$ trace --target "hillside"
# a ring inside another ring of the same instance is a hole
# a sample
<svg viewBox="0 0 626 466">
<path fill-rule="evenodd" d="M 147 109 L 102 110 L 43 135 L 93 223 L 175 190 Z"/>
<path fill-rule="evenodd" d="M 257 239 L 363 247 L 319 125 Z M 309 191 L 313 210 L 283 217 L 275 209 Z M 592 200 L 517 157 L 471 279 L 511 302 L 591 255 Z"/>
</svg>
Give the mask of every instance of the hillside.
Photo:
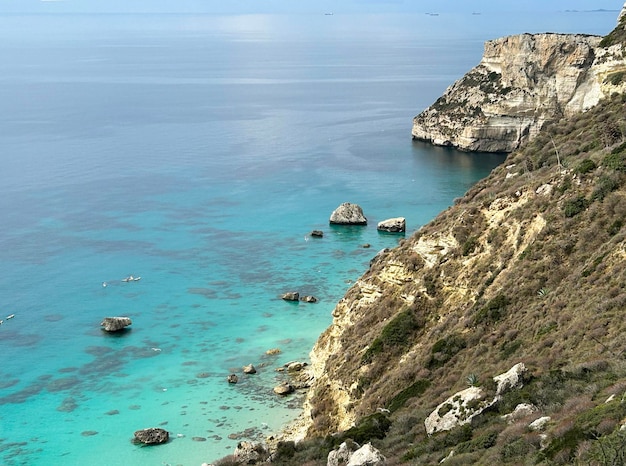
<svg viewBox="0 0 626 466">
<path fill-rule="evenodd" d="M 616 83 L 612 92 L 584 111 L 571 112 L 566 118 L 548 119 L 499 167 L 445 211 L 397 247 L 373 257 L 369 270 L 352 286 L 333 311 L 333 324 L 321 335 L 311 354 L 311 374 L 315 378 L 307 398 L 303 420 L 305 441 L 281 441 L 272 457 L 273 464 L 326 465 L 328 453 L 349 439 L 361 445 L 369 442 L 386 457 L 386 464 L 439 464 L 444 458 L 446 465 L 489 464 L 626 464 L 626 227 L 626 96 Z M 616 56 L 621 53 L 624 22 L 613 33 L 596 43 Z M 505 391 L 498 376 L 521 363 L 527 368 Z M 431 428 L 429 421 L 456 412 L 452 424 Z M 238 464 L 231 457 L 220 464 Z M 476 397 L 462 401 L 470 390 Z M 522 404 L 528 405 L 525 411 L 515 411 Z"/>
<path fill-rule="evenodd" d="M 540 461 L 546 453 L 541 444 L 551 446 L 543 464 L 570 464 L 580 447 L 595 455 L 597 438 L 611 440 L 625 436 L 619 429 L 626 412 L 622 397 L 626 392 L 625 335 L 626 285 L 626 143 L 625 98 L 621 94 L 574 118 L 548 127 L 525 148 L 511 155 L 504 164 L 470 190 L 461 200 L 395 249 L 376 258 L 368 272 L 358 280 L 334 310 L 334 323 L 320 338 L 311 356 L 317 380 L 308 411 L 312 420 L 308 437 L 320 437 L 347 429 L 383 408 L 390 410 L 391 427 L 385 439 L 372 441 L 396 465 L 407 459 L 418 464 L 435 464 L 460 444 L 471 452 L 454 455 L 459 464 L 483 464 L 496 460 L 511 464 Z M 469 385 L 492 385 L 491 379 L 520 362 L 530 369 L 524 389 L 512 392 L 475 426 L 427 437 L 423 420 L 446 398 Z M 499 418 L 523 402 L 530 402 L 539 409 L 534 415 L 511 425 Z M 551 416 L 544 440 L 526 428 L 530 421 L 541 416 Z M 493 439 L 488 448 L 477 448 L 472 442 L 486 435 Z M 618 397 L 610 405 L 603 404 L 612 394 Z"/>
</svg>

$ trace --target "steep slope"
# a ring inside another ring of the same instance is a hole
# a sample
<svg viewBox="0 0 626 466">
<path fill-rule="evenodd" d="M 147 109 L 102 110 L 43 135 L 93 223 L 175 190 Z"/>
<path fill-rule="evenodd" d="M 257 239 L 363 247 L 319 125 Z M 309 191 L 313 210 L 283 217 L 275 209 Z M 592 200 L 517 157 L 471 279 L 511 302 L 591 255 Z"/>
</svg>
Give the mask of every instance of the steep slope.
<svg viewBox="0 0 626 466">
<path fill-rule="evenodd" d="M 521 361 L 531 370 L 530 384 L 519 400 L 532 400 L 542 414 L 554 419 L 542 445 L 551 445 L 554 452 L 547 457 L 538 436 L 526 438 L 527 431 L 518 426 L 514 435 L 498 415 L 486 421 L 493 443 L 456 464 L 504 460 L 520 465 L 523 458 L 567 464 L 574 456 L 572 445 L 560 441 L 564 434 L 575 447 L 618 431 L 622 418 L 607 417 L 600 431 L 597 423 L 582 433 L 573 429 L 580 414 L 594 411 L 610 395 L 622 396 L 626 392 L 625 335 L 626 285 L 626 138 L 626 99 L 619 94 L 584 113 L 544 129 L 532 142 L 511 156 L 458 202 L 395 249 L 378 255 L 365 275 L 359 279 L 333 311 L 334 323 L 320 338 L 311 355 L 315 381 L 308 400 L 309 438 L 346 430 L 377 412 L 389 410 L 392 424 L 388 440 L 379 442 L 383 453 L 391 457 L 419 460 L 419 465 L 441 460 L 457 442 L 447 441 L 437 447 L 424 433 L 423 421 L 432 410 L 447 397 L 471 383 L 489 385 L 489 379 Z M 504 451 L 512 435 L 519 444 L 521 453 Z M 506 414 L 516 406 L 512 400 L 499 404 L 498 414 Z M 462 434 L 466 442 L 485 430 L 484 426 Z M 626 418 L 626 405 L 614 408 Z"/>
<path fill-rule="evenodd" d="M 432 105 L 414 118 L 412 133 L 413 138 L 428 141 L 437 145 L 452 146 L 471 151 L 510 152 L 518 148 L 522 142 L 535 136 L 546 122 L 554 121 L 592 107 L 614 92 L 623 92 L 626 84 L 623 77 L 626 66 L 621 39 L 608 42 L 597 36 L 547 33 L 543 34 L 524 34 L 488 41 L 485 45 L 483 57 L 480 63 L 454 84 Z M 625 24 L 621 15 L 619 25 L 612 34 L 623 34 Z"/>
</svg>

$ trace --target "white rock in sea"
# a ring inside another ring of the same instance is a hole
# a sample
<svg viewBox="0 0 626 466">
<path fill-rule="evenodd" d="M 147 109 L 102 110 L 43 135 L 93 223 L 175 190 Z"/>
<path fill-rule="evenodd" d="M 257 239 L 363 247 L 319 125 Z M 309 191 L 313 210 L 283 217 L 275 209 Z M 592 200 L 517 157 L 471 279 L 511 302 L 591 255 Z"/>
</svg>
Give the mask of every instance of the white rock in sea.
<svg viewBox="0 0 626 466">
<path fill-rule="evenodd" d="M 356 204 L 346 202 L 342 204 L 336 209 L 332 213 L 330 217 L 330 224 L 343 225 L 367 225 L 367 220 L 363 213 L 362 208 Z"/>
</svg>

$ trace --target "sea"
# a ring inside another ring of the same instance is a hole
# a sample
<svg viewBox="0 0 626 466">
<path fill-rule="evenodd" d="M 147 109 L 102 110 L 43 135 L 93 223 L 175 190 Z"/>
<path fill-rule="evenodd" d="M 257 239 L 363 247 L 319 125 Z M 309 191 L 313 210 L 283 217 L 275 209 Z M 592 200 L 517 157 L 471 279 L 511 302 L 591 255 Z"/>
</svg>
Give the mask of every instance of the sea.
<svg viewBox="0 0 626 466">
<path fill-rule="evenodd" d="M 307 362 L 316 339 L 332 321 L 332 309 L 380 249 L 393 247 L 428 222 L 505 159 L 502 154 L 464 153 L 411 140 L 412 118 L 480 60 L 485 40 L 522 32 L 577 32 L 606 34 L 615 26 L 617 11 L 506 15 L 493 13 L 405 14 L 254 14 L 248 15 L 164 14 L 0 14 L 0 465 L 200 465 L 231 454 L 239 441 L 270 437 L 301 413 L 302 393 L 280 398 L 272 390 L 288 376 L 279 370 L 291 361 Z M 359 204 L 368 220 L 367 227 L 329 226 L 330 214 L 344 201 Z M 135 430 L 157 426 L 170 432 L 170 442 L 146 448 L 131 442 Z M 124 315 L 133 321 L 126 331 L 110 335 L 100 328 L 103 318 Z M 407 235 L 377 232 L 379 220 L 406 217 Z M 288 302 L 280 298 L 291 290 L 318 298 L 316 303 Z M 242 366 L 254 364 L 257 374 L 245 375 Z M 228 375 L 237 374 L 239 383 L 228 384 Z M 313 229 L 324 232 L 321 238 L 310 236 Z"/>
</svg>

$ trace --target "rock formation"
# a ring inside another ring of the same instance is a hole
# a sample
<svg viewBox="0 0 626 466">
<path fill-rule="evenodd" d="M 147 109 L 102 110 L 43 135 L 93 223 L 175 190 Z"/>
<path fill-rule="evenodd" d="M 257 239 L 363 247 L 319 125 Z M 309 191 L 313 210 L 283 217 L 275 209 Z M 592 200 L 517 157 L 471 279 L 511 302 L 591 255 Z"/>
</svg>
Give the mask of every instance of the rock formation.
<svg viewBox="0 0 626 466">
<path fill-rule="evenodd" d="M 104 331 L 109 332 L 117 332 L 122 330 L 126 327 L 131 325 L 132 323 L 131 319 L 127 317 L 105 317 L 100 325 L 102 326 Z"/>
<path fill-rule="evenodd" d="M 169 432 L 163 429 L 159 428 L 147 428 L 135 432 L 133 441 L 136 443 L 140 443 L 148 445 L 152 445 L 166 443 L 169 439 Z"/>
<path fill-rule="evenodd" d="M 243 372 L 246 374 L 256 374 L 257 371 L 253 364 L 250 364 L 243 367 Z"/>
<path fill-rule="evenodd" d="M 288 382 L 284 382 L 273 388 L 274 393 L 275 393 L 282 396 L 290 394 L 294 392 L 295 390 L 294 386 L 290 383 Z"/>
<path fill-rule="evenodd" d="M 328 454 L 327 462 L 327 466 L 382 466 L 386 464 L 386 458 L 381 454 L 379 450 L 374 447 L 369 442 L 361 447 L 352 441 L 348 441 L 342 443 L 339 447 Z"/>
<path fill-rule="evenodd" d="M 367 225 L 367 220 L 362 209 L 359 205 L 345 202 L 335 209 L 330 216 L 330 224 L 343 225 Z"/>
<path fill-rule="evenodd" d="M 397 218 L 392 218 L 379 222 L 377 226 L 377 230 L 382 231 L 393 233 L 398 233 L 402 232 L 402 233 L 406 231 L 406 222 L 405 218 L 401 217 L 395 217 Z"/>
<path fill-rule="evenodd" d="M 414 139 L 429 141 L 436 145 L 451 146 L 470 151 L 512 152 L 523 142 L 534 137 L 545 124 L 590 108 L 615 91 L 623 91 L 625 85 L 620 78 L 625 64 L 621 44 L 601 48 L 602 37 L 576 34 L 545 34 L 514 35 L 486 42 L 481 62 L 463 77 L 448 88 L 436 102 L 414 118 L 412 133 Z"/>
<path fill-rule="evenodd" d="M 233 455 L 238 464 L 254 464 L 259 463 L 266 459 L 268 455 L 268 453 L 264 446 L 261 444 L 248 441 L 243 441 L 238 443 L 233 453 Z"/>
<path fill-rule="evenodd" d="M 293 291 L 292 292 L 288 292 L 283 294 L 281 298 L 286 301 L 298 301 L 300 296 L 299 293 L 300 292 Z"/>
</svg>

